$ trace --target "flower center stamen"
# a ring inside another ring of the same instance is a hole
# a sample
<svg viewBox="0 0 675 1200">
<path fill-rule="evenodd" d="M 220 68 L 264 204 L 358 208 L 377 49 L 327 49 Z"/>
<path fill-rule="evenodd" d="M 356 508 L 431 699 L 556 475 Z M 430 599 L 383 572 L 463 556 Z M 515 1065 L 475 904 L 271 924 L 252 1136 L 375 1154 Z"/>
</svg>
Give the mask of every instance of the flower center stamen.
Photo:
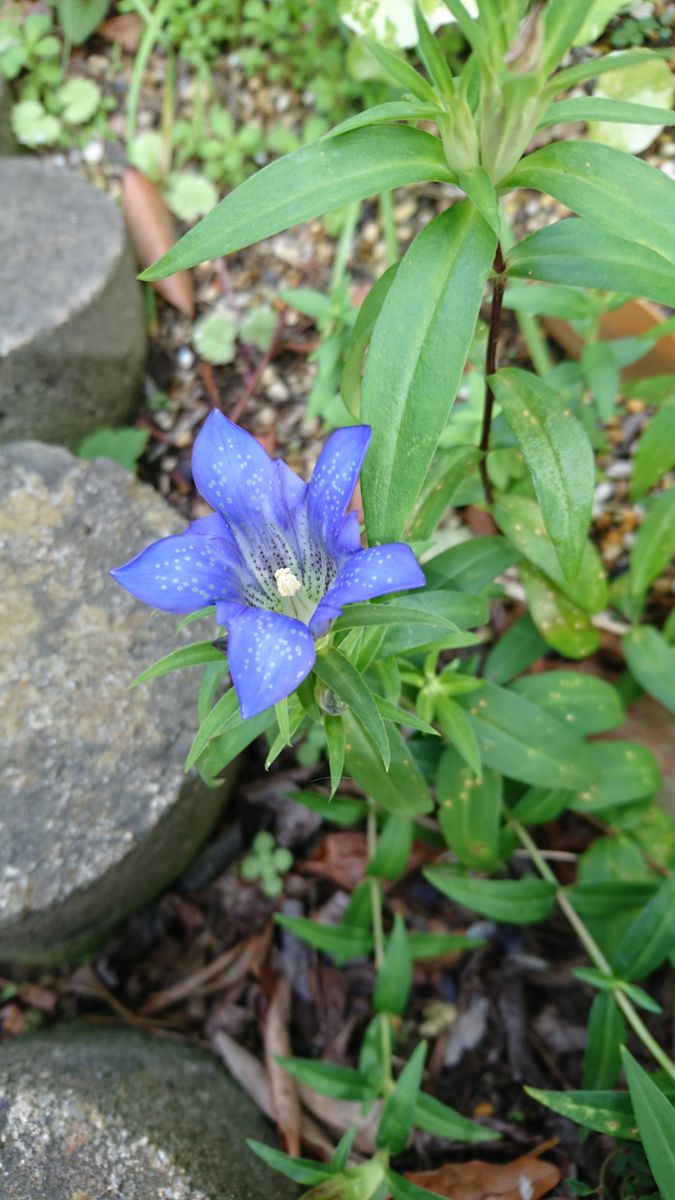
<svg viewBox="0 0 675 1200">
<path fill-rule="evenodd" d="M 298 591 L 302 588 L 302 584 L 290 568 L 284 567 L 275 571 L 274 576 L 279 594 L 285 598 L 295 596 Z"/>
</svg>

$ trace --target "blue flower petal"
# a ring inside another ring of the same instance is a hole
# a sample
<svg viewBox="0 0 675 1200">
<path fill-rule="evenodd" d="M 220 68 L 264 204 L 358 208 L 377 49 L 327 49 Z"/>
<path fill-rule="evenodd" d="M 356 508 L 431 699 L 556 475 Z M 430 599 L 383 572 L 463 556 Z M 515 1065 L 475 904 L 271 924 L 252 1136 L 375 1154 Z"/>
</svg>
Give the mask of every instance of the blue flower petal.
<svg viewBox="0 0 675 1200">
<path fill-rule="evenodd" d="M 337 430 L 328 439 L 322 451 L 309 484 L 307 494 L 307 506 L 310 528 L 314 535 L 327 542 L 338 521 L 342 518 L 352 496 L 367 449 L 371 434 L 370 426 L 360 425 Z"/>
<path fill-rule="evenodd" d="M 315 655 L 313 639 L 306 626 L 294 618 L 260 609 L 251 608 L 228 621 L 228 660 L 233 683 L 239 699 L 242 718 L 247 719 L 258 714 L 292 693 L 306 677 L 314 665 Z"/>
<path fill-rule="evenodd" d="M 328 549 L 334 560 L 340 561 L 344 556 L 356 553 L 361 550 L 361 541 L 360 524 L 358 514 L 353 511 L 338 521 L 328 539 Z"/>
<path fill-rule="evenodd" d="M 192 524 L 184 533 L 155 542 L 126 564 L 110 572 L 117 581 L 140 600 L 154 607 L 168 612 L 185 613 L 197 610 L 220 599 L 239 600 L 239 585 L 236 573 L 236 563 L 231 560 L 229 530 L 223 538 L 217 534 L 217 525 L 211 516 Z"/>
<path fill-rule="evenodd" d="M 200 493 L 213 508 L 224 515 L 233 528 L 260 529 L 267 522 L 283 523 L 283 515 L 288 508 L 293 486 L 290 476 L 297 480 L 290 469 L 283 465 L 283 473 L 254 437 L 230 421 L 217 410 L 213 410 L 209 415 L 195 442 L 192 459 L 193 478 Z M 304 489 L 303 482 L 298 479 L 298 489 Z"/>
<path fill-rule="evenodd" d="M 332 620 L 340 614 L 343 605 L 366 600 L 386 594 L 424 586 L 426 582 L 424 575 L 410 547 L 400 542 L 361 550 L 351 556 L 339 571 L 335 581 L 317 608 L 310 622 L 310 627 L 315 637 L 323 636 Z"/>
</svg>

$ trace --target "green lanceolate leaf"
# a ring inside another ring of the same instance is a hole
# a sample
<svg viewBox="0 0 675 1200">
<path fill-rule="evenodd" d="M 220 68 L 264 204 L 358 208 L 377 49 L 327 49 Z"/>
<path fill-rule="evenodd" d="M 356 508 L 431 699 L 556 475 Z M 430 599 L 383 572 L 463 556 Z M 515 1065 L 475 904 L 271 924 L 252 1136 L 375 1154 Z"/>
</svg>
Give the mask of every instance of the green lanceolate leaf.
<svg viewBox="0 0 675 1200">
<path fill-rule="evenodd" d="M 653 896 L 656 886 L 655 880 L 651 878 L 641 881 L 629 879 L 603 879 L 581 880 L 566 889 L 566 894 L 577 912 L 584 918 L 605 917 L 618 912 L 628 912 L 642 909 Z"/>
<path fill-rule="evenodd" d="M 627 1140 L 640 1140 L 632 1103 L 628 1093 L 603 1090 L 589 1090 L 564 1092 L 548 1091 L 528 1087 L 524 1090 L 535 1100 L 586 1129 Z"/>
<path fill-rule="evenodd" d="M 543 788 L 531 788 L 518 800 L 511 813 L 516 820 L 525 825 L 534 825 L 545 824 L 554 819 L 566 808 L 569 798 L 569 792 L 562 790 L 555 790 Z"/>
<path fill-rule="evenodd" d="M 273 1169 L 299 1184 L 307 1187 L 318 1184 L 332 1176 L 334 1172 L 331 1166 L 308 1159 L 294 1158 L 273 1147 L 269 1146 L 254 1139 L 247 1139 L 247 1144 L 254 1154 Z"/>
<path fill-rule="evenodd" d="M 575 219 L 565 219 L 536 232 L 514 246 L 508 257 L 508 272 L 510 276 L 541 280 L 552 283 L 610 290 L 648 298 L 667 305 L 675 305 L 675 287 L 672 263 L 661 254 L 625 237 L 608 231 L 599 221 L 580 217 Z"/>
<path fill-rule="evenodd" d="M 424 568 L 429 587 L 441 588 L 450 584 L 463 592 L 478 593 L 517 560 L 518 553 L 504 537 L 488 536 L 473 538 L 449 548 L 426 563 Z"/>
<path fill-rule="evenodd" d="M 481 759 L 480 748 L 477 737 L 465 711 L 456 701 L 446 696 L 438 696 L 435 701 L 436 717 L 442 729 L 444 736 L 454 750 L 468 766 L 469 774 L 474 777 L 481 776 Z"/>
<path fill-rule="evenodd" d="M 374 1089 L 370 1080 L 359 1071 L 328 1062 L 322 1062 L 308 1058 L 286 1057 L 279 1056 L 276 1061 L 291 1075 L 310 1088 L 334 1099 L 356 1101 L 373 1099 Z"/>
<path fill-rule="evenodd" d="M 626 1037 L 626 1025 L 625 1020 L 613 994 L 606 992 L 602 992 L 594 997 L 589 1018 L 582 1081 L 584 1089 L 601 1089 L 613 1087 L 617 1079 L 621 1068 L 620 1048 Z"/>
<path fill-rule="evenodd" d="M 579 573 L 573 581 L 567 579 L 561 568 L 555 548 L 546 533 L 542 516 L 536 502 L 524 496 L 513 494 L 500 497 L 494 508 L 495 520 L 513 545 L 532 565 L 536 567 L 566 596 L 575 604 L 589 613 L 601 612 L 607 602 L 607 582 L 598 554 L 590 542 L 586 542 L 581 559 Z"/>
<path fill-rule="evenodd" d="M 675 487 L 659 496 L 650 507 L 646 518 L 639 530 L 631 553 L 630 564 L 630 575 L 632 591 L 637 596 L 644 595 L 653 581 L 666 567 L 675 555 Z"/>
<path fill-rule="evenodd" d="M 372 54 L 395 82 L 422 101 L 433 106 L 438 110 L 438 99 L 434 90 L 426 80 L 412 67 L 403 58 L 376 41 L 368 37 L 364 37 L 364 42 Z"/>
<path fill-rule="evenodd" d="M 346 738 L 345 753 L 346 769 L 367 795 L 371 796 L 386 811 L 406 816 L 411 816 L 432 811 L 433 803 L 423 776 L 415 761 L 408 744 L 397 729 L 390 722 L 386 726 L 391 758 L 389 772 L 385 771 L 374 747 L 358 722 L 346 717 Z"/>
<path fill-rule="evenodd" d="M 637 500 L 655 484 L 664 474 L 675 466 L 675 397 L 666 401 L 659 410 L 651 419 L 641 435 L 633 462 L 633 471 L 630 483 L 630 496 L 633 501 Z"/>
<path fill-rule="evenodd" d="M 447 99 L 451 99 L 454 95 L 452 75 L 444 55 L 437 40 L 429 29 L 420 5 L 415 3 L 415 18 L 418 35 L 418 44 L 417 49 L 427 72 L 441 94 Z"/>
<path fill-rule="evenodd" d="M 485 939 L 468 937 L 464 935 L 413 932 L 408 935 L 413 961 L 423 961 L 456 954 L 464 950 L 480 948 L 486 944 Z"/>
<path fill-rule="evenodd" d="M 228 727 L 241 720 L 239 713 L 239 703 L 235 690 L 230 688 L 216 703 L 202 723 L 193 742 L 185 764 L 186 772 L 196 762 L 202 752 L 212 739 L 223 734 Z"/>
<path fill-rule="evenodd" d="M 347 352 L 340 381 L 340 393 L 345 404 L 351 415 L 358 419 L 360 415 L 361 369 L 364 358 L 375 323 L 398 268 L 399 263 L 395 262 L 375 282 L 366 296 L 359 310 Z"/>
<path fill-rule="evenodd" d="M 323 925 L 306 918 L 288 916 L 284 914 L 276 914 L 275 919 L 278 924 L 314 948 L 331 956 L 339 966 L 352 959 L 364 957 L 369 954 L 372 948 L 372 936 L 369 931 L 357 927 L 331 926 Z"/>
<path fill-rule="evenodd" d="M 468 1143 L 486 1142 L 498 1138 L 499 1134 L 468 1119 L 428 1094 L 420 1092 L 415 1108 L 414 1123 L 418 1128 L 447 1140 Z"/>
<path fill-rule="evenodd" d="M 509 690 L 487 683 L 478 694 L 459 697 L 459 702 L 467 709 L 476 731 L 484 763 L 509 777 L 538 786 L 571 789 L 588 786 L 597 777 L 598 769 L 589 747 L 571 730 L 554 716 Z"/>
<path fill-rule="evenodd" d="M 644 690 L 658 700 L 671 711 L 675 713 L 675 651 L 658 631 L 650 626 L 641 626 L 631 631 L 624 637 L 622 645 L 625 658 L 631 673 Z"/>
<path fill-rule="evenodd" d="M 376 1012 L 398 1015 L 402 1014 L 408 1002 L 412 983 L 412 961 L 411 950 L 403 919 L 400 914 L 396 914 L 393 927 L 387 943 L 384 962 L 377 975 L 373 996 L 373 1004 Z"/>
<path fill-rule="evenodd" d="M 583 0 L 550 0 L 544 10 L 544 42 L 542 56 L 542 68 L 547 74 L 556 67 L 566 52 L 573 44 L 580 27 L 588 13 L 589 4 Z"/>
<path fill-rule="evenodd" d="M 585 97 L 565 100 L 553 103 L 546 112 L 539 123 L 539 128 L 562 123 L 582 121 L 586 122 L 599 121 L 616 123 L 667 126 L 675 124 L 675 113 L 671 110 L 649 105 L 599 97 Z"/>
<path fill-rule="evenodd" d="M 624 1067 L 640 1135 L 649 1165 L 663 1200 L 675 1200 L 675 1108 L 657 1085 L 624 1047 L 622 1054 Z"/>
<path fill-rule="evenodd" d="M 640 48 L 620 53 L 613 53 L 600 56 L 584 61 L 557 73 L 553 78 L 547 88 L 547 94 L 554 96 L 588 79 L 596 78 L 603 74 L 633 66 L 643 65 L 646 61 L 672 57 L 672 51 L 667 49 L 653 51 Z"/>
<path fill-rule="evenodd" d="M 420 719 L 413 713 L 381 697 L 376 695 L 375 700 L 381 714 L 385 720 L 390 720 L 399 725 L 417 730 L 432 736 L 439 736 L 438 731 L 426 722 Z"/>
<path fill-rule="evenodd" d="M 663 881 L 654 895 L 624 935 L 615 953 L 613 967 L 621 976 L 629 980 L 643 979 L 661 966 L 675 951 L 675 876 L 671 875 Z"/>
<path fill-rule="evenodd" d="M 377 851 L 368 864 L 367 872 L 369 876 L 391 880 L 399 878 L 406 869 L 412 848 L 413 832 L 412 818 L 390 813 L 385 822 L 379 839 Z"/>
<path fill-rule="evenodd" d="M 458 180 L 459 185 L 498 238 L 500 237 L 500 214 L 494 185 L 487 171 L 481 166 L 476 166 L 459 173 Z"/>
<path fill-rule="evenodd" d="M 599 635 L 592 623 L 588 614 L 559 590 L 553 584 L 543 573 L 529 563 L 523 562 L 520 567 L 520 576 L 526 595 L 533 623 L 546 642 L 561 654 L 572 659 L 585 658 L 594 652 L 599 644 Z"/>
<path fill-rule="evenodd" d="M 399 267 L 374 329 L 363 379 L 361 416 L 373 429 L 372 445 L 361 476 L 367 529 L 371 544 L 398 540 L 421 489 L 455 397 L 474 332 L 485 283 L 494 255 L 496 237 L 470 203 L 459 203 L 440 215 L 418 235 Z M 448 328 L 454 335 L 448 343 Z"/>
<path fill-rule="evenodd" d="M 387 1149 L 392 1155 L 403 1152 L 409 1139 L 413 1124 L 415 1107 L 418 1099 L 427 1050 L 427 1042 L 420 1042 L 401 1072 L 394 1089 L 386 1100 L 376 1138 L 377 1149 Z"/>
<path fill-rule="evenodd" d="M 426 100 L 426 103 L 403 101 L 390 101 L 371 107 L 345 120 L 324 135 L 324 141 L 364 127 L 400 121 L 410 121 L 433 120 L 439 116 L 442 111 L 437 103 Z M 413 72 L 420 81 L 424 82 L 417 72 Z M 397 58 L 397 62 L 404 62 Z"/>
<path fill-rule="evenodd" d="M 546 528 L 567 578 L 572 580 L 577 575 L 590 524 L 595 471 L 593 452 L 585 431 L 552 389 L 531 373 L 515 368 L 504 368 L 491 377 L 492 386 L 509 425 L 517 437 L 530 472 Z"/>
<path fill-rule="evenodd" d="M 81 45 L 103 20 L 110 6 L 110 0 L 56 0 L 56 6 L 60 25 L 67 40 L 75 45 Z"/>
<path fill-rule="evenodd" d="M 458 632 L 459 626 L 440 611 L 431 612 L 427 609 L 416 607 L 412 605 L 383 603 L 377 604 L 365 602 L 347 605 L 343 614 L 333 626 L 333 630 L 337 632 L 348 629 L 407 624 L 416 624 L 433 625 L 440 631 Z"/>
<path fill-rule="evenodd" d="M 585 748 L 595 767 L 597 781 L 570 798 L 569 807 L 575 811 L 592 813 L 652 797 L 657 791 L 662 781 L 658 764 L 653 754 L 646 746 L 624 741 L 596 742 Z"/>
<path fill-rule="evenodd" d="M 556 892 L 555 885 L 545 880 L 534 878 L 515 880 L 498 880 L 464 877 L 456 874 L 452 868 L 440 866 L 428 868 L 424 871 L 425 876 L 441 893 L 462 906 L 499 922 L 513 924 L 529 924 L 545 919 L 553 908 Z"/>
<path fill-rule="evenodd" d="M 438 1193 L 433 1192 L 421 1187 L 405 1177 L 387 1168 L 385 1175 L 391 1196 L 395 1200 L 441 1200 Z"/>
<path fill-rule="evenodd" d="M 536 151 L 521 161 L 506 182 L 506 186 L 532 188 L 549 194 L 582 216 L 598 222 L 608 232 L 645 246 L 675 264 L 675 223 L 672 219 L 675 202 L 675 182 L 663 173 L 629 154 L 598 143 L 583 141 L 556 142 Z M 635 221 L 634 196 L 640 196 L 640 222 Z"/>
<path fill-rule="evenodd" d="M 335 794 L 340 784 L 344 767 L 345 743 L 345 736 L 344 723 L 341 717 L 325 715 L 324 723 L 331 781 L 331 800 Z"/>
<path fill-rule="evenodd" d="M 485 678 L 496 684 L 505 684 L 525 670 L 547 653 L 547 644 L 539 633 L 529 614 L 524 612 L 493 645 L 485 661 L 483 673 Z"/>
<path fill-rule="evenodd" d="M 408 541 L 424 540 L 432 536 L 441 517 L 449 506 L 459 486 L 478 463 L 481 457 L 481 452 L 477 447 L 465 445 L 450 448 L 439 454 L 432 465 L 421 493 L 418 506 L 410 521 L 407 536 Z"/>
<path fill-rule="evenodd" d="M 598 677 L 575 671 L 548 671 L 526 676 L 512 684 L 513 690 L 567 722 L 577 732 L 585 736 L 608 731 L 620 727 L 625 719 L 625 713 L 618 692 L 608 683 Z"/>
<path fill-rule="evenodd" d="M 479 778 L 463 763 L 454 748 L 448 747 L 442 756 L 439 765 L 437 779 L 438 819 L 445 842 L 464 865 L 489 871 L 498 861 L 499 826 L 502 802 L 502 778 L 496 772 L 486 769 Z"/>
<path fill-rule="evenodd" d="M 361 674 L 344 654 L 332 645 L 317 656 L 315 670 L 321 681 L 345 703 L 371 737 L 381 756 L 385 769 L 389 768 L 390 758 L 389 741 L 382 717 L 370 691 Z"/>
<path fill-rule="evenodd" d="M 129 687 L 134 687 L 142 683 L 170 672 L 174 670 L 207 663 L 222 662 L 224 657 L 223 652 L 210 642 L 204 641 L 179 648 L 158 661 L 135 678 Z"/>
<path fill-rule="evenodd" d="M 289 798 L 304 805 L 311 810 L 320 814 L 325 820 L 341 826 L 349 827 L 357 824 L 366 817 L 367 808 L 364 802 L 348 797 L 339 797 L 329 798 L 318 793 L 304 792 L 289 792 Z"/>
<path fill-rule="evenodd" d="M 417 619 L 412 623 L 404 621 L 387 629 L 376 654 L 378 660 L 436 646 L 446 649 L 475 644 L 480 639 L 463 631 L 484 624 L 488 616 L 487 602 L 484 597 L 449 591 L 433 591 L 427 589 L 417 594 L 407 597 L 406 607 L 411 606 L 428 617 L 428 621 L 422 623 Z M 444 631 L 436 623 L 439 616 L 455 623 L 461 632 Z"/>
<path fill-rule="evenodd" d="M 624 980 L 616 975 L 609 975 L 596 968 L 577 968 L 571 973 L 580 981 L 609 994 L 624 992 L 629 999 L 637 1006 L 656 1013 L 661 1012 L 661 1007 L 641 988 Z"/>
<path fill-rule="evenodd" d="M 156 280 L 214 257 L 228 254 L 299 223 L 341 206 L 405 184 L 433 179 L 452 182 L 453 177 L 446 163 L 440 141 L 427 133 L 404 126 L 359 129 L 334 139 L 318 141 L 270 164 L 232 192 L 170 251 L 143 273 L 143 279 Z"/>
</svg>

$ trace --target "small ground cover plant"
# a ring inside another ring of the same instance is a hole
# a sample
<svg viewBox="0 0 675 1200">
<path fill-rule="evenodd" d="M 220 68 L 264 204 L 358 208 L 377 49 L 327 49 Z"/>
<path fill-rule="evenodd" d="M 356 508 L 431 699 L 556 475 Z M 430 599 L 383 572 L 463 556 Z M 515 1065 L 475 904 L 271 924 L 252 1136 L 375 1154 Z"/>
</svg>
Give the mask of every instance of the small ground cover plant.
<svg viewBox="0 0 675 1200">
<path fill-rule="evenodd" d="M 537 129 L 578 121 L 673 125 L 671 111 L 593 95 L 558 100 L 572 88 L 645 59 L 641 48 L 559 67 L 588 15 L 588 1 L 479 0 L 477 17 L 459 0 L 445 0 L 471 51 L 460 73 L 453 74 L 419 7 L 414 10 L 424 74 L 382 43 L 366 43 L 402 96 L 366 110 L 241 184 L 144 276 L 151 280 L 237 250 L 309 218 L 401 185 L 429 180 L 456 184 L 465 196 L 428 223 L 375 285 L 353 323 L 342 390 L 355 424 L 331 435 L 309 485 L 215 412 L 194 446 L 194 479 L 215 512 L 116 570 L 116 578 L 142 600 L 175 613 L 215 617 L 217 637 L 176 650 L 138 677 L 140 683 L 180 667 L 206 664 L 197 734 L 187 761 L 210 782 L 261 732 L 269 741 L 268 765 L 312 728 L 323 736 L 333 798 L 346 774 L 363 792 L 349 818 L 367 825 L 369 864 L 339 925 L 282 914 L 278 923 L 339 963 L 372 954 L 376 970 L 372 1017 L 355 1068 L 291 1057 L 283 1065 L 302 1084 L 376 1114 L 375 1151 L 367 1158 L 353 1156 L 353 1130 L 324 1164 L 255 1145 L 255 1152 L 321 1200 L 418 1200 L 434 1193 L 401 1172 L 399 1162 L 415 1127 L 461 1143 L 488 1141 L 493 1134 L 424 1091 L 425 1041 L 399 1069 L 395 1037 L 410 997 L 413 965 L 430 947 L 386 906 L 386 883 L 405 870 L 418 824 L 433 814 L 433 860 L 424 875 L 437 892 L 483 917 L 512 926 L 541 922 L 558 906 L 589 957 L 576 979 L 593 993 L 583 1079 L 575 1092 L 529 1089 L 534 1099 L 589 1129 L 641 1144 L 656 1187 L 665 1200 L 675 1197 L 675 1065 L 654 1029 L 661 1008 L 647 985 L 675 953 L 675 823 L 654 801 L 661 779 L 655 756 L 645 745 L 608 737 L 624 723 L 623 698 L 642 688 L 674 712 L 675 620 L 656 627 L 647 621 L 650 586 L 675 555 L 675 490 L 664 478 L 673 461 L 663 444 L 672 425 L 672 386 L 651 389 L 659 413 L 638 447 L 633 489 L 645 511 L 625 573 L 609 582 L 589 534 L 596 474 L 593 450 L 615 405 L 619 369 L 643 347 L 605 347 L 596 336 L 599 316 L 616 295 L 641 296 L 675 308 L 675 183 L 666 174 L 614 147 L 568 139 L 526 152 Z M 586 327 L 586 349 L 578 368 L 552 367 L 540 354 L 537 372 L 499 364 L 504 301 L 522 315 L 563 309 Z M 599 824 L 603 833 L 581 857 L 572 883 L 560 878 L 546 848 L 546 825 L 567 811 Z M 521 187 L 548 194 L 575 213 L 517 242 L 504 216 L 503 197 Z M 629 675 L 621 689 L 572 667 L 594 653 L 608 620 L 621 630 Z M 484 645 L 489 600 L 515 573 L 528 609 L 494 645 Z M 445 547 L 438 523 L 460 497 L 489 513 L 492 533 Z M 452 407 L 469 358 L 477 420 L 462 422 Z M 368 549 L 347 506 L 360 470 Z M 490 309 L 481 370 L 476 367 L 479 313 L 487 288 Z M 556 656 L 554 670 L 528 672 L 543 653 Z M 330 812 L 330 796 L 317 792 L 309 803 Z"/>
</svg>

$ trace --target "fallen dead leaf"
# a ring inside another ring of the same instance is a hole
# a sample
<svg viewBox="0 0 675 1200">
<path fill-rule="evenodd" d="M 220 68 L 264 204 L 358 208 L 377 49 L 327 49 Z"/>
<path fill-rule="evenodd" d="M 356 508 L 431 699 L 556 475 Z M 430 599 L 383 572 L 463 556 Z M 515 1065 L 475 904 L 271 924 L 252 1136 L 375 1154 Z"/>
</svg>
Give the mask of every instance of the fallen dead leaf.
<svg viewBox="0 0 675 1200">
<path fill-rule="evenodd" d="M 137 13 L 128 13 L 116 16 L 102 22 L 96 32 L 107 41 L 120 44 L 128 53 L 135 54 L 138 49 L 144 28 L 143 19 Z"/>
<path fill-rule="evenodd" d="M 170 249 L 177 239 L 175 223 L 158 189 L 137 168 L 129 167 L 125 170 L 122 182 L 123 211 L 141 269 L 145 268 Z M 192 278 L 188 272 L 182 271 L 167 278 L 153 282 L 152 286 L 166 301 L 190 318 L 194 316 L 195 306 Z"/>
<path fill-rule="evenodd" d="M 293 1052 L 288 1029 L 290 1014 L 292 990 L 289 979 L 281 977 L 278 982 L 268 1009 L 264 1032 L 265 1061 L 276 1123 L 286 1152 L 294 1158 L 300 1155 L 300 1104 L 297 1081 L 277 1063 L 277 1057 L 291 1057 Z"/>
<path fill-rule="evenodd" d="M 450 1200 L 539 1200 L 550 1192 L 560 1181 L 561 1174 L 557 1166 L 527 1154 L 509 1163 L 497 1164 L 476 1160 L 461 1164 L 451 1163 L 432 1171 L 408 1174 L 407 1178 L 416 1184 Z"/>
<path fill-rule="evenodd" d="M 352 891 L 357 884 L 363 879 L 368 857 L 367 841 L 365 833 L 348 831 L 330 833 L 326 835 L 312 856 L 297 865 L 300 869 L 329 879 L 348 891 Z"/>
<path fill-rule="evenodd" d="M 259 1060 L 224 1031 L 218 1029 L 212 1037 L 212 1046 L 243 1090 L 250 1096 L 262 1112 L 271 1120 L 275 1119 L 270 1086 L 265 1070 Z M 334 1143 L 330 1141 L 323 1130 L 309 1114 L 301 1112 L 301 1138 L 303 1146 L 310 1154 L 323 1161 L 329 1161 L 334 1151 Z"/>
</svg>

